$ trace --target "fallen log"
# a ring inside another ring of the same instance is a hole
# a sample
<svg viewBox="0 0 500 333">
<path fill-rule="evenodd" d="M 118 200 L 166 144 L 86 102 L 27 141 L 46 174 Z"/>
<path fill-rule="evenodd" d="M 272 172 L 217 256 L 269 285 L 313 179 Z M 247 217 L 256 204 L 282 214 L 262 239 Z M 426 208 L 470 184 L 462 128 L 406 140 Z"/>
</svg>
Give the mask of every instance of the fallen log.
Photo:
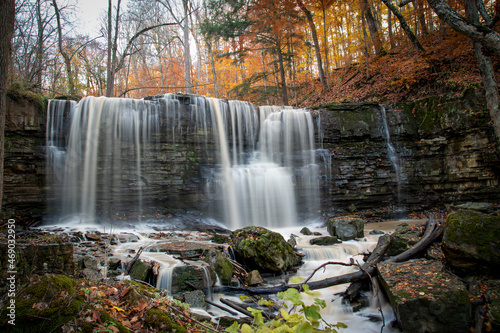
<svg viewBox="0 0 500 333">
<path fill-rule="evenodd" d="M 391 236 L 387 234 L 380 237 L 376 246 L 374 250 L 370 255 L 366 261 L 362 266 L 362 270 L 366 271 L 375 269 L 376 265 L 381 261 L 390 244 Z M 343 298 L 347 299 L 351 302 L 355 300 L 359 295 L 360 290 L 363 288 L 364 281 L 355 281 L 357 282 L 352 282 L 345 292 L 343 294 Z"/>
<path fill-rule="evenodd" d="M 255 318 L 254 317 L 251 312 L 247 310 L 235 303 L 229 300 L 222 298 L 219 300 L 224 304 L 245 315 L 251 318 Z"/>
<path fill-rule="evenodd" d="M 433 216 L 430 216 L 426 226 L 425 232 L 420 241 L 410 249 L 394 257 L 387 259 L 388 262 L 402 262 L 409 259 L 419 252 L 426 248 L 441 236 L 443 230 L 443 226 L 437 224 Z M 368 269 L 333 277 L 318 281 L 308 282 L 308 285 L 311 290 L 326 288 L 341 284 L 354 282 L 376 275 L 376 267 L 372 267 Z M 300 289 L 303 284 L 284 284 L 279 286 L 250 288 L 242 287 L 227 287 L 225 286 L 213 288 L 213 293 L 241 293 L 258 295 L 267 294 L 274 294 L 285 291 L 290 288 Z"/>
</svg>

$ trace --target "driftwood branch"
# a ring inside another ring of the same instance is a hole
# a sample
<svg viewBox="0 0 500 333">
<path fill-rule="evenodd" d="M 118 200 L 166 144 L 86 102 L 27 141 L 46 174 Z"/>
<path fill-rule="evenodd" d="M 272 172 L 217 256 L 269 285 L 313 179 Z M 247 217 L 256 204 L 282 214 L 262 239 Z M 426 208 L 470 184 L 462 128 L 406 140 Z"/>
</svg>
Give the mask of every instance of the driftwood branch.
<svg viewBox="0 0 500 333">
<path fill-rule="evenodd" d="M 420 241 L 412 248 L 394 257 L 389 258 L 386 262 L 402 262 L 407 260 L 426 248 L 441 236 L 443 231 L 443 227 L 437 224 L 433 216 L 430 216 L 425 232 Z M 318 281 L 309 282 L 308 285 L 311 290 L 326 288 L 340 284 L 356 282 L 369 277 L 368 273 L 372 276 L 376 274 L 376 268 L 373 266 L 366 269 L 355 272 L 329 278 Z M 278 286 L 259 288 L 229 287 L 218 287 L 214 288 L 213 292 L 218 293 L 226 293 L 230 292 L 252 294 L 275 294 L 279 292 L 285 291 L 290 288 L 300 289 L 301 284 L 286 284 Z"/>
</svg>

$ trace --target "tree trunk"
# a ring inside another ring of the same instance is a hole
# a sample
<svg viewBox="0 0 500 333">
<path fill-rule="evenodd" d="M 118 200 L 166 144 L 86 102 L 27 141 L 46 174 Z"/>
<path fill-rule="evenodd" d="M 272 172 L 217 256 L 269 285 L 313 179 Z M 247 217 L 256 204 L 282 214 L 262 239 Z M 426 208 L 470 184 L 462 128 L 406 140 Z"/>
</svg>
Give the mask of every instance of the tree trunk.
<svg viewBox="0 0 500 333">
<path fill-rule="evenodd" d="M 37 33 L 36 59 L 35 73 L 36 80 L 35 84 L 39 89 L 42 85 L 43 63 L 44 41 L 44 23 L 42 22 L 41 9 L 41 1 L 37 0 L 36 5 L 36 13 L 38 30 Z"/>
<path fill-rule="evenodd" d="M 381 0 L 398 19 L 400 23 L 401 26 L 412 43 L 414 44 L 418 51 L 423 52 L 425 51 L 424 47 L 421 44 L 407 23 L 404 17 L 398 9 L 392 4 L 391 0 Z"/>
<path fill-rule="evenodd" d="M 0 30 L 2 33 L 0 36 L 0 211 L 1 213 L 3 198 L 3 185 L 4 163 L 4 142 L 6 114 L 6 94 L 8 86 L 8 74 L 11 60 L 12 44 L 11 40 L 13 35 L 15 16 L 15 0 L 2 0 L 0 3 Z"/>
<path fill-rule="evenodd" d="M 328 45 L 327 30 L 326 11 L 324 7 L 323 8 L 323 15 L 324 35 L 323 33 L 325 56 L 325 77 L 326 81 L 325 83 L 327 86 L 330 82 L 330 66 L 328 52 Z"/>
<path fill-rule="evenodd" d="M 59 51 L 63 57 L 66 69 L 68 84 L 69 95 L 75 95 L 75 86 L 74 84 L 71 63 L 71 58 L 63 48 L 63 44 L 62 29 L 59 9 L 56 0 L 52 0 L 56 16 L 58 36 L 58 45 Z"/>
<path fill-rule="evenodd" d="M 191 85 L 191 57 L 190 53 L 189 32 L 189 15 L 188 0 L 183 0 L 183 5 L 185 16 L 185 20 L 183 28 L 183 32 L 184 54 L 184 59 L 185 81 L 186 93 L 190 94 L 192 92 Z"/>
<path fill-rule="evenodd" d="M 215 62 L 213 54 L 212 42 L 210 41 L 206 41 L 206 43 L 209 55 L 211 67 L 212 77 L 214 89 L 214 97 L 217 98 L 218 98 L 218 91 L 217 78 L 216 71 Z"/>
<path fill-rule="evenodd" d="M 283 105 L 287 106 L 288 104 L 288 99 L 286 81 L 285 71 L 284 64 L 283 55 L 281 49 L 281 44 L 280 37 L 276 35 L 276 45 L 278 57 L 279 70 L 280 76 L 280 80 L 281 80 L 280 84 L 282 92 L 283 104 Z"/>
<path fill-rule="evenodd" d="M 108 34 L 107 45 L 107 60 L 106 83 L 106 96 L 111 97 L 113 93 L 113 84 L 114 78 L 112 64 L 112 8 L 113 8 L 112 4 L 112 0 L 108 0 L 108 13 L 107 20 L 108 18 L 107 25 Z"/>
<path fill-rule="evenodd" d="M 486 26 L 478 24 L 474 24 L 460 15 L 452 8 L 449 5 L 445 0 L 427 0 L 429 4 L 442 21 L 446 22 L 449 25 L 455 30 L 471 38 L 471 39 L 480 43 L 484 46 L 492 50 L 498 56 L 500 56 L 500 34 Z M 384 3 L 389 0 L 383 0 Z"/>
<path fill-rule="evenodd" d="M 326 88 L 326 85 L 323 68 L 321 54 L 317 33 L 312 14 L 307 8 L 301 0 L 298 0 L 298 4 L 301 9 L 304 13 L 310 27 L 313 40 L 313 43 L 315 50 L 319 75 L 321 84 Z"/>
<path fill-rule="evenodd" d="M 367 40 L 367 36 L 365 15 L 363 11 L 361 14 L 362 24 L 362 26 L 364 42 L 365 65 L 366 69 L 366 79 L 369 79 L 370 77 L 369 66 L 369 56 Z"/>
<path fill-rule="evenodd" d="M 383 50 L 383 46 L 381 38 L 379 33 L 378 24 L 371 10 L 370 3 L 369 5 L 368 0 L 363 0 L 362 5 L 362 10 L 365 19 L 368 26 L 368 30 L 369 30 L 373 45 L 374 45 L 376 55 L 380 55 L 381 51 Z"/>
<path fill-rule="evenodd" d="M 493 128 L 498 141 L 500 138 L 500 123 L 499 100 L 498 86 L 495 77 L 495 73 L 490 58 L 483 53 L 482 48 L 482 44 L 473 40 L 474 53 L 479 68 L 486 97 L 487 107 L 493 124 Z M 464 0 L 467 18 L 474 24 L 480 24 L 478 9 L 475 2 L 475 1 Z"/>
</svg>

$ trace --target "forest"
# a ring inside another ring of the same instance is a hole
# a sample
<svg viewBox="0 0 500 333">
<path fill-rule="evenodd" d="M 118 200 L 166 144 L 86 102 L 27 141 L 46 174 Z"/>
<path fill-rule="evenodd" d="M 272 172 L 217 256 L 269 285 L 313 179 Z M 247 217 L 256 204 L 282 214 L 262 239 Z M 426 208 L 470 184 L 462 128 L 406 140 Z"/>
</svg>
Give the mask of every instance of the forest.
<svg viewBox="0 0 500 333">
<path fill-rule="evenodd" d="M 412 54 L 412 63 L 401 62 L 395 67 L 415 67 L 416 71 L 434 65 L 425 60 L 429 53 L 427 44 L 443 40 L 443 36 L 450 35 L 443 20 L 437 16 L 440 12 L 445 21 L 461 20 L 467 24 L 465 9 L 461 1 L 423 0 L 408 1 L 374 0 L 343 1 L 335 0 L 176 0 L 109 0 L 107 10 L 103 10 L 99 18 L 100 25 L 95 33 L 82 31 L 75 13 L 86 5 L 84 1 L 50 0 L 16 0 L 15 5 L 15 25 L 12 43 L 12 60 L 11 82 L 19 82 L 46 95 L 141 97 L 167 92 L 184 92 L 223 98 L 250 100 L 258 104 L 299 104 L 305 92 L 312 87 L 321 92 L 336 83 L 335 73 L 340 69 L 358 66 L 370 78 L 370 63 L 379 58 L 382 65 L 386 62 L 383 57 L 398 49 L 399 57 Z M 498 18 L 495 1 L 479 1 L 474 16 L 484 31 L 494 26 Z M 454 40 L 446 52 L 473 44 L 463 38 Z M 394 84 L 408 85 L 404 74 Z"/>
</svg>

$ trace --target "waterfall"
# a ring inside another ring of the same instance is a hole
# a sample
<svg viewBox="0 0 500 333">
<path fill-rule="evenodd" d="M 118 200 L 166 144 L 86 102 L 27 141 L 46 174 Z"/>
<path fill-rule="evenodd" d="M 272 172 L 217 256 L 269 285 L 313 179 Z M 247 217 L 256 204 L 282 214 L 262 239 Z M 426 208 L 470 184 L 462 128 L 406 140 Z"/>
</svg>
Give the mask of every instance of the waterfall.
<svg viewBox="0 0 500 333">
<path fill-rule="evenodd" d="M 127 219 L 133 222 L 152 219 L 166 209 L 176 209 L 180 206 L 222 219 L 228 228 L 238 228 L 249 225 L 272 227 L 297 225 L 300 215 L 318 211 L 319 207 L 319 185 L 321 168 L 317 163 L 313 117 L 309 110 L 271 106 L 257 107 L 247 102 L 222 100 L 192 95 L 165 94 L 140 100 L 97 97 L 86 97 L 77 104 L 51 101 L 48 112 L 47 137 L 47 149 L 62 154 L 51 153 L 47 163 L 58 177 L 50 180 L 51 187 L 60 193 L 60 215 L 53 218 L 83 223 L 108 222 L 114 223 Z M 73 109 L 70 118 L 62 109 Z"/>
<path fill-rule="evenodd" d="M 397 209 L 400 210 L 401 208 L 401 181 L 402 177 L 401 164 L 399 155 L 396 150 L 392 144 L 389 130 L 387 122 L 386 110 L 384 106 L 380 105 L 381 114 L 385 140 L 388 151 L 388 157 L 391 162 L 393 168 L 395 173 L 396 182 L 397 190 Z"/>
</svg>

